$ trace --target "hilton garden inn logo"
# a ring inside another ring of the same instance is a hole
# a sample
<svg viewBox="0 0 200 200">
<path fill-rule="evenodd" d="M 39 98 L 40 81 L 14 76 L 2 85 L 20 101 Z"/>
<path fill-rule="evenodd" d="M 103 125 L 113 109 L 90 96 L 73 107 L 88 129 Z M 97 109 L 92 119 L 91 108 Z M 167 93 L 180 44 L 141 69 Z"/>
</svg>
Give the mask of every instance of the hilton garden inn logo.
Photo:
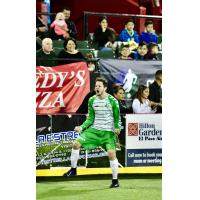
<svg viewBox="0 0 200 200">
<path fill-rule="evenodd" d="M 128 136 L 139 136 L 139 140 L 162 140 L 162 130 L 158 129 L 156 129 L 155 124 L 145 123 L 128 123 Z"/>
<path fill-rule="evenodd" d="M 143 130 L 149 130 L 148 133 L 151 130 L 155 130 L 156 132 L 160 132 L 162 130 L 156 130 L 156 129 L 155 124 L 145 123 L 128 123 L 128 136 L 137 136 L 142 134 L 142 132 L 146 132 Z"/>
</svg>

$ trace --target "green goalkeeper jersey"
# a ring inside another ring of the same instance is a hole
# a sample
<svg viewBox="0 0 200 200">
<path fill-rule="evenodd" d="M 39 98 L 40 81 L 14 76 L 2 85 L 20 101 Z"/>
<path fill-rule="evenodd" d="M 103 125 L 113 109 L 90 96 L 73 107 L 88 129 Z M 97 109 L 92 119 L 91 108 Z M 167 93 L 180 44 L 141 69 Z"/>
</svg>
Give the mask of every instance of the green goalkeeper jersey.
<svg viewBox="0 0 200 200">
<path fill-rule="evenodd" d="M 99 99 L 98 96 L 95 95 L 90 98 L 88 104 L 88 116 L 86 120 L 81 126 L 84 130 L 85 129 L 91 126 L 91 128 L 94 128 L 98 130 L 107 131 L 114 131 L 114 129 L 120 129 L 121 127 L 121 121 L 119 107 L 118 101 L 111 95 L 109 94 L 103 99 Z"/>
</svg>

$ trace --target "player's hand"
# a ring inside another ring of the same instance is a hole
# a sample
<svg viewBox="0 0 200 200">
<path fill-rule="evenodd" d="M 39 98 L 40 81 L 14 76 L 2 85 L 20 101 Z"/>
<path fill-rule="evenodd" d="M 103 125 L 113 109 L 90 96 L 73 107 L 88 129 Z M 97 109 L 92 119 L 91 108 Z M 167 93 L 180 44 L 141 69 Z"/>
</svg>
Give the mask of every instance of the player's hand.
<svg viewBox="0 0 200 200">
<path fill-rule="evenodd" d="M 80 126 L 76 126 L 74 129 L 74 131 L 75 131 L 79 133 L 83 130 L 82 129 Z"/>
<path fill-rule="evenodd" d="M 120 133 L 120 129 L 115 129 L 115 132 L 114 130 L 115 134 L 119 135 Z"/>
</svg>

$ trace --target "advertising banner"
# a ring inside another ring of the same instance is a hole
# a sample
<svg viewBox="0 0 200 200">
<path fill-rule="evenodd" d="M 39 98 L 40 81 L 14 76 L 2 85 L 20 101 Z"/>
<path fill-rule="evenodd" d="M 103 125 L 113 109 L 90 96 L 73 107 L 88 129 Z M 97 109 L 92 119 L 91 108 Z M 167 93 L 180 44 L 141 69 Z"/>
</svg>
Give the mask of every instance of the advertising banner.
<svg viewBox="0 0 200 200">
<path fill-rule="evenodd" d="M 161 114 L 127 114 L 126 117 L 126 165 L 127 167 L 142 166 L 162 166 L 162 123 Z"/>
<path fill-rule="evenodd" d="M 87 65 L 85 62 L 76 62 L 78 63 L 67 64 L 54 67 L 50 67 L 38 66 L 36 68 L 36 114 L 48 114 L 72 112 L 76 112 L 83 100 L 90 90 L 90 77 Z"/>
<path fill-rule="evenodd" d="M 125 89 L 126 93 L 132 96 L 133 96 L 138 88 L 138 85 L 145 84 L 143 85 L 148 85 L 152 82 L 153 82 L 155 76 L 155 72 L 162 69 L 162 62 L 160 61 L 137 61 L 131 60 L 109 59 L 100 59 L 99 64 L 100 73 L 109 81 L 109 90 L 112 86 L 112 84 L 117 83 L 121 85 Z"/>
<path fill-rule="evenodd" d="M 82 124 L 86 120 L 86 115 L 70 115 L 64 114 L 66 115 L 37 115 L 36 122 L 36 163 L 37 169 L 41 169 L 53 167 L 70 167 L 71 165 L 70 158 L 71 154 L 72 144 L 79 135 L 80 134 L 74 131 L 74 127 Z M 109 167 L 110 165 L 108 159 L 107 154 L 105 150 L 99 147 L 90 151 L 86 151 L 81 148 L 80 153 L 80 158 L 77 166 L 98 167 Z M 122 146 L 120 151 L 117 152 L 118 159 L 121 165 L 125 166 L 125 147 L 124 149 L 125 143 L 125 133 L 124 127 L 119 137 L 119 140 Z M 125 120 L 122 116 L 122 122 L 123 128 L 125 125 Z"/>
<path fill-rule="evenodd" d="M 108 92 L 112 94 L 112 88 L 113 84 L 118 84 L 122 86 L 124 88 L 125 92 L 125 99 L 126 105 L 130 110 L 131 108 L 133 99 L 138 89 L 138 86 L 142 84 L 148 86 L 154 81 L 155 77 L 155 72 L 162 69 L 162 61 L 139 61 L 131 60 L 111 59 L 100 59 L 99 64 L 99 70 L 101 75 L 105 77 L 108 81 Z"/>
</svg>

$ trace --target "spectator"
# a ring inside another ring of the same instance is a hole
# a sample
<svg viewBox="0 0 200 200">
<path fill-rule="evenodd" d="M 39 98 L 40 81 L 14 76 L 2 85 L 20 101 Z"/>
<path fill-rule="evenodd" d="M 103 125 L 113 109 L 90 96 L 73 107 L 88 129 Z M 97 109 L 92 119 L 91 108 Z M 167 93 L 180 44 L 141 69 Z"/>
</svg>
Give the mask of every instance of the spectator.
<svg viewBox="0 0 200 200">
<path fill-rule="evenodd" d="M 113 94 L 114 96 L 118 101 L 120 109 L 120 113 L 127 113 L 129 112 L 125 102 L 124 96 L 125 98 L 125 91 L 122 86 L 118 85 L 119 84 L 114 84 L 112 88 L 113 90 Z"/>
<path fill-rule="evenodd" d="M 157 103 L 161 103 L 162 101 L 162 90 L 161 86 L 162 82 L 162 70 L 157 70 L 159 71 L 156 71 L 155 75 L 155 79 L 153 83 L 149 86 L 150 93 L 149 98 L 150 100 L 155 102 Z M 158 106 L 157 113 L 162 113 L 162 107 L 160 106 L 159 108 Z"/>
<path fill-rule="evenodd" d="M 114 30 L 114 29 L 108 27 L 107 17 L 105 16 L 99 18 L 99 27 L 95 30 L 94 37 L 94 43 L 95 41 L 98 45 L 98 49 L 103 51 L 104 50 L 112 50 L 113 44 L 116 38 L 116 34 Z"/>
<path fill-rule="evenodd" d="M 76 39 L 77 35 L 77 30 L 74 22 L 70 20 L 68 19 L 70 19 L 71 11 L 69 8 L 64 8 L 66 9 L 62 9 L 64 10 L 62 11 L 65 17 L 65 22 L 67 23 L 68 27 L 68 32 L 70 36 L 71 37 Z"/>
<path fill-rule="evenodd" d="M 149 93 L 149 88 L 147 86 L 141 85 L 138 90 L 136 94 L 136 96 L 134 100 L 133 101 L 132 107 L 133 109 L 133 113 L 155 113 L 158 105 L 159 107 L 160 105 L 160 103 L 156 103 L 151 101 L 148 99 Z M 153 106 L 154 109 L 150 108 Z"/>
<path fill-rule="evenodd" d="M 67 38 L 64 42 L 63 47 L 64 45 L 64 49 L 59 53 L 58 58 L 63 58 L 63 60 L 60 60 L 58 61 L 59 65 L 67 64 L 82 61 L 80 60 L 85 60 L 84 55 L 83 57 L 82 53 L 77 50 L 77 44 L 75 39 L 71 38 Z"/>
<path fill-rule="evenodd" d="M 48 28 L 47 27 L 42 21 L 42 20 L 38 15 L 36 18 L 36 37 L 42 39 L 44 39 L 47 35 Z"/>
<path fill-rule="evenodd" d="M 119 36 L 120 40 L 120 41 L 125 42 L 127 42 L 129 45 L 131 50 L 133 50 L 138 47 L 139 40 L 139 36 L 135 30 L 134 29 L 134 23 L 132 19 L 130 19 L 126 22 L 125 27 L 122 31 Z"/>
<path fill-rule="evenodd" d="M 127 60 L 128 59 L 132 59 L 130 56 L 131 53 L 129 45 L 122 45 L 121 52 L 120 50 L 121 57 L 120 55 L 119 59 Z"/>
<path fill-rule="evenodd" d="M 137 47 L 137 52 L 134 52 L 133 54 L 133 58 L 136 60 L 147 60 L 148 58 L 147 59 L 148 48 L 146 43 L 144 42 L 140 42 L 138 48 Z"/>
<path fill-rule="evenodd" d="M 41 66 L 52 67 L 57 65 L 57 61 L 56 60 L 57 58 L 55 52 L 53 52 L 53 48 L 52 41 L 50 38 L 46 38 L 42 40 L 42 49 L 38 50 L 36 54 L 36 64 L 37 66 Z"/>
<path fill-rule="evenodd" d="M 140 42 L 144 42 L 143 41 L 147 43 L 147 44 L 152 43 L 156 43 L 157 45 L 158 41 L 158 37 L 153 27 L 153 22 L 151 21 L 146 21 L 145 24 L 145 31 L 140 34 L 139 39 Z"/>
<path fill-rule="evenodd" d="M 158 54 L 159 52 L 158 44 L 154 43 L 149 43 L 148 46 L 148 51 L 147 58 L 150 60 L 159 60 Z"/>
<path fill-rule="evenodd" d="M 53 40 L 54 39 L 64 39 L 69 37 L 67 23 L 66 25 L 65 18 L 65 17 L 63 13 L 61 12 L 60 12 L 56 14 L 56 17 L 52 24 L 50 26 Z"/>
</svg>

